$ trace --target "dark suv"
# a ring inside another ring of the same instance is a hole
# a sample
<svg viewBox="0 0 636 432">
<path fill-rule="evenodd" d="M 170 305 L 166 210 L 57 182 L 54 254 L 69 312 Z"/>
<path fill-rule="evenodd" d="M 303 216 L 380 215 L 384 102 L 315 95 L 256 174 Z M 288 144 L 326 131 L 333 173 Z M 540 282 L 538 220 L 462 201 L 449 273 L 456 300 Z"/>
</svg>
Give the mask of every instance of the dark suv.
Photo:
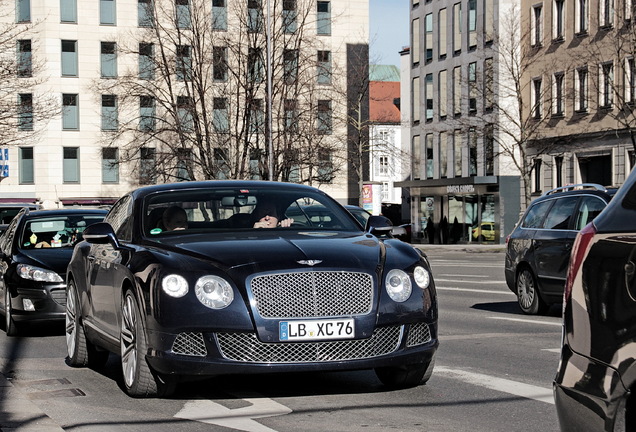
<svg viewBox="0 0 636 432">
<path fill-rule="evenodd" d="M 636 431 L 636 170 L 633 170 L 605 210 L 590 224 L 580 231 L 574 243 L 563 300 L 563 337 L 560 361 L 554 384 L 555 403 L 562 431 Z"/>
<path fill-rule="evenodd" d="M 615 188 L 610 189 L 594 184 L 577 184 L 550 190 L 532 202 L 507 240 L 507 249 L 505 261 L 505 274 L 507 285 L 517 296 L 519 305 L 525 314 L 538 314 L 545 313 L 550 305 L 561 302 L 571 250 L 576 234 L 599 214 L 607 205 L 616 192 Z"/>
</svg>

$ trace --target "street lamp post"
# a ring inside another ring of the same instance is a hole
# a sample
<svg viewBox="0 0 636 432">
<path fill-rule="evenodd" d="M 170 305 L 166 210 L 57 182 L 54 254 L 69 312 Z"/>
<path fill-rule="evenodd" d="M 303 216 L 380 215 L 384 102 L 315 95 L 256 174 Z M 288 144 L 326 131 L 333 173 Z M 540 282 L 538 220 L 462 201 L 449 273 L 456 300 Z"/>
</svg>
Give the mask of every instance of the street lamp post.
<svg viewBox="0 0 636 432">
<path fill-rule="evenodd" d="M 273 123 L 272 120 L 272 38 L 271 17 L 270 0 L 267 0 L 267 13 L 266 36 L 266 59 L 267 63 L 266 92 L 266 123 L 266 136 L 268 148 L 268 177 L 270 181 L 274 179 L 273 174 L 274 167 L 273 158 L 274 156 L 273 151 L 272 128 Z"/>
</svg>

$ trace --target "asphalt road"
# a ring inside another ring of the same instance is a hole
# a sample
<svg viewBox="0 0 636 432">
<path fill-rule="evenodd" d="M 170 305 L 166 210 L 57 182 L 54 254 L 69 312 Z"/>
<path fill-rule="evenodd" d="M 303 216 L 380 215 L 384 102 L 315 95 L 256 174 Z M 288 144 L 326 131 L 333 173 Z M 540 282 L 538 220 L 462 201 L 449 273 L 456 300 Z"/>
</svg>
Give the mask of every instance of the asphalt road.
<svg viewBox="0 0 636 432">
<path fill-rule="evenodd" d="M 260 376 L 232 376 L 180 385 L 175 396 L 169 399 L 132 399 L 123 394 L 117 356 L 112 356 L 104 370 L 74 369 L 65 364 L 65 344 L 62 326 L 33 327 L 27 337 L 8 338 L 0 331 L 0 370 L 7 379 L 4 385 L 0 384 L 0 430 L 39 431 L 158 431 L 245 431 L 249 432 L 324 431 L 454 431 L 492 432 L 497 431 L 558 431 L 558 425 L 552 397 L 551 383 L 557 367 L 561 328 L 558 308 L 554 308 L 550 316 L 532 317 L 523 315 L 516 305 L 516 299 L 505 285 L 503 274 L 503 253 L 491 248 L 456 248 L 424 247 L 430 258 L 438 291 L 440 311 L 440 346 L 432 379 L 425 386 L 399 391 L 386 391 L 371 371 Z"/>
</svg>

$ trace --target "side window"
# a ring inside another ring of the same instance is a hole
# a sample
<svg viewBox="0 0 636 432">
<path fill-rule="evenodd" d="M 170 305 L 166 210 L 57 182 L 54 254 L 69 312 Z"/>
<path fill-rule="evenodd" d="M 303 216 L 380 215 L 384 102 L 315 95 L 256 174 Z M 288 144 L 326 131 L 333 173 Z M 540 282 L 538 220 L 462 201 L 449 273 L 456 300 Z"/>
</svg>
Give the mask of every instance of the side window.
<svg viewBox="0 0 636 432">
<path fill-rule="evenodd" d="M 601 199 L 596 197 L 590 196 L 586 196 L 581 199 L 581 203 L 578 210 L 576 218 L 575 227 L 576 230 L 580 230 L 586 226 L 590 222 L 605 208 L 607 204 Z"/>
<path fill-rule="evenodd" d="M 18 221 L 19 218 L 14 218 L 10 224 L 0 238 L 0 250 L 6 255 L 10 255 L 11 253 L 12 240 L 15 234 L 15 232 Z"/>
<path fill-rule="evenodd" d="M 112 227 L 119 240 L 126 241 L 132 241 L 132 198 L 129 196 L 125 196 L 115 203 L 115 204 L 106 217 L 104 222 L 108 222 Z"/>
<path fill-rule="evenodd" d="M 580 197 L 572 196 L 574 197 L 568 197 L 557 199 L 548 214 L 544 223 L 544 229 L 566 230 L 569 229 L 576 205 Z"/>
<path fill-rule="evenodd" d="M 540 228 L 546 214 L 550 208 L 554 201 L 552 200 L 547 200 L 531 206 L 524 218 L 522 224 L 522 228 Z"/>
</svg>

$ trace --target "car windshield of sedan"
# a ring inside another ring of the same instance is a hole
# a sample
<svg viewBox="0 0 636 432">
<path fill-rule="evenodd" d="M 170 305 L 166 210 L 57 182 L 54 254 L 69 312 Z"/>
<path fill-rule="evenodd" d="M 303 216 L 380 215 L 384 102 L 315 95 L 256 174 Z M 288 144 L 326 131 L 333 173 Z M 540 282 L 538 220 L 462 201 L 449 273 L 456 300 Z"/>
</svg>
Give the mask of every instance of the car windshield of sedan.
<svg viewBox="0 0 636 432">
<path fill-rule="evenodd" d="M 21 249 L 48 248 L 73 247 L 77 242 L 81 241 L 83 232 L 86 227 L 92 224 L 103 220 L 103 215 L 74 215 L 70 216 L 62 216 L 35 218 L 27 220 L 22 231 L 20 246 Z"/>
<path fill-rule="evenodd" d="M 257 189 L 207 189 L 186 190 L 159 192 L 145 198 L 143 211 L 145 234 L 155 236 L 167 233 L 182 232 L 240 231 L 263 228 L 293 230 L 359 231 L 360 229 L 352 218 L 339 204 L 322 194 L 306 190 L 265 188 Z"/>
</svg>

